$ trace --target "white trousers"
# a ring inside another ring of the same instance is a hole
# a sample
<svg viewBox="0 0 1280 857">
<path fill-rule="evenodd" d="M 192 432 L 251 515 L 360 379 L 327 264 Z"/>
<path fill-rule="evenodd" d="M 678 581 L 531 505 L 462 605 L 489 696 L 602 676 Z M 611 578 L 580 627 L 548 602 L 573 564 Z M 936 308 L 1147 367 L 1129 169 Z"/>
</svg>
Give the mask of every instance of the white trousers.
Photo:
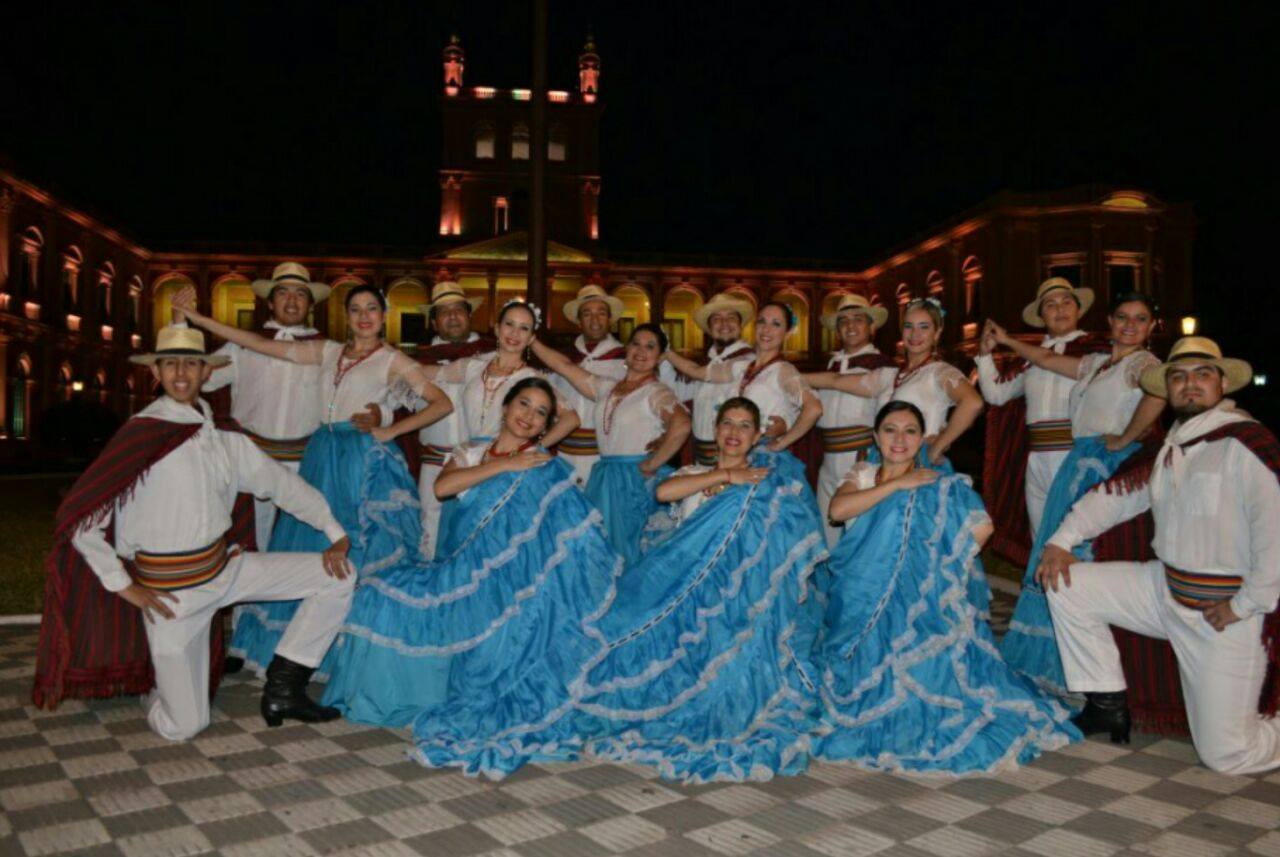
<svg viewBox="0 0 1280 857">
<path fill-rule="evenodd" d="M 1256 711 L 1268 661 L 1261 641 L 1262 615 L 1236 622 L 1218 633 L 1199 612 L 1176 603 L 1168 590 L 1161 561 L 1141 563 L 1078 563 L 1071 567 L 1071 586 L 1047 592 L 1068 688 L 1076 692 L 1113 692 L 1126 689 L 1119 652 L 1108 626 L 1114 625 L 1140 634 L 1170 641 L 1176 656 L 1194 745 L 1203 762 L 1214 771 L 1239 775 L 1280 767 L 1280 719 L 1265 720 Z"/>
<path fill-rule="evenodd" d="M 277 508 L 270 500 L 254 499 L 255 534 L 258 551 L 268 551 L 274 524 L 277 514 Z M 298 473 L 300 469 L 300 462 L 290 461 L 281 461 L 280 464 L 294 473 Z"/>
<path fill-rule="evenodd" d="M 234 556 L 217 578 L 203 585 L 175 592 L 177 602 L 166 602 L 176 616 L 145 623 L 157 687 L 146 700 L 148 725 L 158 734 L 170 740 L 187 740 L 209 725 L 209 635 L 212 618 L 218 610 L 234 602 L 303 599 L 276 649 L 276 654 L 308 667 L 318 666 L 334 639 L 350 607 L 355 579 L 354 573 L 341 581 L 325 573 L 320 553 L 249 553 Z"/>
<path fill-rule="evenodd" d="M 1028 456 L 1025 479 L 1025 495 L 1029 518 L 1031 536 L 1033 540 L 1039 529 L 1048 494 L 1058 471 L 1068 455 L 1070 451 L 1046 451 L 1044 452 L 1031 452 Z"/>
<path fill-rule="evenodd" d="M 575 473 L 575 482 L 579 487 L 584 489 L 590 477 L 591 470 L 596 462 L 600 459 L 600 455 L 561 455 L 562 459 L 572 466 Z"/>
<path fill-rule="evenodd" d="M 829 522 L 828 513 L 831 500 L 845 476 L 858 459 L 858 451 L 839 453 L 824 453 L 817 481 L 817 499 L 826 537 L 828 548 L 834 547 L 844 531 L 843 525 L 834 526 Z"/>
<path fill-rule="evenodd" d="M 434 484 L 442 470 L 442 465 L 424 464 L 420 466 L 419 483 L 422 531 L 421 548 L 424 556 L 429 558 L 434 556 L 440 519 L 442 503 L 435 495 Z"/>
</svg>

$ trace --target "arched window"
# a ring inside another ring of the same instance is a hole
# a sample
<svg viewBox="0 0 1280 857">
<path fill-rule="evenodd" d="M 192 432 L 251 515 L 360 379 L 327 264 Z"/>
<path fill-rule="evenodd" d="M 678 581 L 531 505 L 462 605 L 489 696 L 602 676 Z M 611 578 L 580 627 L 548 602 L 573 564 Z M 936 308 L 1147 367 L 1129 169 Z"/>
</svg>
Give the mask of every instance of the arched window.
<svg viewBox="0 0 1280 857">
<path fill-rule="evenodd" d="M 567 152 L 567 131 L 563 125 L 557 123 L 552 125 L 548 131 L 547 158 L 551 161 L 562 162 L 566 160 Z"/>
<path fill-rule="evenodd" d="M 239 274 L 228 274 L 216 281 L 211 291 L 213 316 L 217 321 L 246 330 L 254 329 L 255 297 L 248 279 Z"/>
<path fill-rule="evenodd" d="M 839 289 L 829 293 L 824 297 L 821 308 L 820 318 L 835 313 L 841 299 L 851 293 L 844 289 Z M 824 324 L 822 332 L 822 346 L 824 354 L 841 349 L 841 342 L 838 332 L 833 328 L 827 328 Z"/>
<path fill-rule="evenodd" d="M 98 306 L 99 322 L 103 325 L 111 325 L 113 321 L 112 304 L 112 295 L 116 273 L 113 264 L 109 261 L 104 263 L 99 271 L 98 284 Z"/>
<path fill-rule="evenodd" d="M 495 159 L 496 139 L 493 126 L 488 124 L 479 124 L 474 131 L 474 154 L 476 159 Z"/>
<path fill-rule="evenodd" d="M 63 255 L 60 278 L 63 306 L 64 311 L 70 314 L 79 315 L 80 303 L 79 281 L 81 268 L 83 264 L 83 255 L 79 249 L 73 245 L 66 250 Z"/>
<path fill-rule="evenodd" d="M 105 370 L 101 369 L 94 376 L 93 386 L 98 398 L 99 402 L 104 405 L 108 403 L 110 396 L 110 391 L 107 384 L 107 375 Z"/>
<path fill-rule="evenodd" d="M 175 273 L 162 276 L 153 286 L 153 333 L 157 334 L 164 327 L 172 323 L 172 297 L 182 288 L 188 286 L 194 286 L 194 282 L 188 277 L 182 274 Z"/>
<path fill-rule="evenodd" d="M 141 309 L 143 289 L 141 277 L 135 276 L 130 281 L 128 288 L 128 316 L 127 323 L 128 329 L 131 334 L 139 332 L 141 325 Z"/>
<path fill-rule="evenodd" d="M 386 321 L 387 339 L 390 343 L 401 347 L 415 345 L 427 345 L 431 341 L 427 325 L 427 317 L 420 308 L 428 301 L 428 290 L 421 280 L 410 277 L 403 277 L 393 282 L 387 290 L 388 311 Z"/>
<path fill-rule="evenodd" d="M 23 440 L 29 437 L 28 413 L 30 398 L 30 390 L 33 365 L 31 359 L 26 353 L 21 353 L 18 358 L 15 368 L 15 372 L 9 384 L 9 397 L 8 434 L 11 439 Z"/>
<path fill-rule="evenodd" d="M 936 269 L 930 271 L 926 278 L 925 285 L 926 292 L 928 296 L 942 300 L 944 296 L 945 286 L 945 281 L 943 275 Z"/>
<path fill-rule="evenodd" d="M 523 123 L 517 123 L 513 126 L 511 140 L 511 160 L 528 160 L 530 156 L 530 132 L 528 126 Z"/>
<path fill-rule="evenodd" d="M 809 319 L 809 310 L 808 303 L 802 295 L 794 291 L 787 290 L 774 294 L 773 300 L 783 303 L 791 309 L 796 321 L 795 325 L 788 334 L 783 343 L 783 352 L 794 355 L 805 353 L 808 349 Z"/>
<path fill-rule="evenodd" d="M 640 324 L 648 323 L 651 318 L 649 297 L 647 293 L 641 286 L 634 284 L 627 284 L 616 289 L 613 294 L 623 302 L 624 308 L 622 315 L 617 321 L 617 337 L 624 342 L 628 341 L 635 327 Z"/>
<path fill-rule="evenodd" d="M 38 299 L 39 291 L 39 265 L 44 243 L 42 234 L 35 226 L 26 228 L 21 235 L 21 239 L 17 285 L 17 295 L 27 299 Z"/>
<path fill-rule="evenodd" d="M 347 294 L 353 286 L 365 283 L 361 279 L 350 274 L 337 279 L 333 284 L 330 294 L 325 303 L 330 338 L 340 342 L 347 341 L 347 319 L 345 304 Z"/>
<path fill-rule="evenodd" d="M 72 368 L 69 363 L 63 363 L 59 368 L 58 379 L 60 398 L 64 401 L 70 401 L 74 391 L 73 372 Z"/>
<path fill-rule="evenodd" d="M 694 322 L 694 314 L 704 303 L 702 296 L 695 288 L 681 284 L 668 291 L 665 297 L 663 313 L 663 328 L 668 337 L 671 348 L 687 353 L 703 348 L 703 332 Z"/>
<path fill-rule="evenodd" d="M 962 277 L 965 288 L 964 296 L 965 304 L 965 319 L 971 321 L 978 321 L 981 317 L 981 287 L 983 275 L 982 265 L 976 256 L 969 256 L 962 265 Z"/>
</svg>

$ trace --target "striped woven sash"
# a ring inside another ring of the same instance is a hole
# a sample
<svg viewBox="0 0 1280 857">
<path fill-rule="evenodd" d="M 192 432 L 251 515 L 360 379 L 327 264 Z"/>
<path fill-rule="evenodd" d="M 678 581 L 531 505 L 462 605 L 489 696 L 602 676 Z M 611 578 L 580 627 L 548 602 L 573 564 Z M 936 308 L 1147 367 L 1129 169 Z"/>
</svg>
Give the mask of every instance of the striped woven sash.
<svg viewBox="0 0 1280 857">
<path fill-rule="evenodd" d="M 695 464 L 706 466 L 707 465 L 714 465 L 718 459 L 718 448 L 715 440 L 703 440 L 695 437 L 693 440 L 693 455 Z"/>
<path fill-rule="evenodd" d="M 234 554 L 228 547 L 224 537 L 206 547 L 193 551 L 166 554 L 137 551 L 133 560 L 135 582 L 153 589 L 168 590 L 179 590 L 198 586 L 217 577 Z"/>
<path fill-rule="evenodd" d="M 832 454 L 854 452 L 871 447 L 874 441 L 874 430 L 869 426 L 846 426 L 848 427 L 820 428 L 819 430 L 824 453 Z"/>
<path fill-rule="evenodd" d="M 567 455 L 576 456 L 587 456 L 598 455 L 599 451 L 596 432 L 595 428 L 583 428 L 579 427 L 558 443 L 559 451 Z"/>
<path fill-rule="evenodd" d="M 426 443 L 420 444 L 420 461 L 422 465 L 443 466 L 447 455 L 452 452 L 453 446 L 445 446 Z"/>
<path fill-rule="evenodd" d="M 1203 610 L 1216 603 L 1230 599 L 1242 586 L 1243 580 L 1240 576 L 1184 571 L 1165 564 L 1166 582 L 1175 601 L 1189 609 Z"/>
<path fill-rule="evenodd" d="M 1073 445 L 1070 419 L 1050 420 L 1028 424 L 1029 440 L 1029 449 L 1033 452 L 1070 451 Z"/>
<path fill-rule="evenodd" d="M 277 461 L 300 462 L 310 436 L 291 439 L 273 439 L 264 437 L 245 429 L 245 434 L 268 456 Z"/>
</svg>

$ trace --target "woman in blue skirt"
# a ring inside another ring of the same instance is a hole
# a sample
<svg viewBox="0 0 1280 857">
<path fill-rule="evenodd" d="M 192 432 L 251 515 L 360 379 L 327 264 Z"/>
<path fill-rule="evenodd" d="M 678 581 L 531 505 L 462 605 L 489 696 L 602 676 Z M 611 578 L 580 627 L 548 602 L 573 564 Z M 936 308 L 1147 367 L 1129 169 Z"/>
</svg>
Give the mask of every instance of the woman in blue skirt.
<svg viewBox="0 0 1280 857">
<path fill-rule="evenodd" d="M 449 556 L 427 564 L 399 563 L 358 587 L 349 617 L 323 668 L 331 675 L 324 699 L 354 720 L 384 725 L 403 725 L 419 713 L 447 701 L 489 698 L 496 690 L 519 684 L 532 666 L 557 657 L 581 658 L 584 644 L 580 629 L 585 616 L 603 611 L 623 564 L 606 543 L 600 517 L 575 486 L 573 470 L 538 446 L 555 421 L 555 392 L 544 379 L 530 376 L 514 383 L 499 404 L 502 414 L 494 440 L 463 443 L 454 448 L 434 486 L 439 499 L 456 498 L 456 525 L 465 536 Z"/>
<path fill-rule="evenodd" d="M 759 410 L 750 400 L 735 397 L 722 405 L 717 422 L 718 464 L 685 468 L 658 487 L 658 500 L 680 504 L 680 526 L 618 579 L 608 607 L 557 629 L 558 644 L 542 658 L 525 661 L 521 677 L 424 713 L 413 723 L 418 757 L 427 766 L 458 766 L 468 773 L 501 778 L 530 761 L 594 756 L 653 765 L 667 778 L 689 782 L 758 780 L 805 770 L 816 716 L 818 676 L 810 659 L 820 617 L 807 582 L 827 554 L 815 503 L 803 501 L 806 488 L 772 458 L 755 458 L 752 449 L 761 436 Z"/>
<path fill-rule="evenodd" d="M 1040 525 L 1035 535 L 1023 587 L 1001 650 L 1008 663 L 1049 691 L 1065 696 L 1065 681 L 1046 597 L 1035 576 L 1043 550 L 1076 501 L 1096 485 L 1110 477 L 1123 462 L 1141 446 L 1137 441 L 1152 427 L 1164 408 L 1165 400 L 1143 393 L 1139 379 L 1144 370 L 1160 362 L 1145 346 L 1156 320 L 1156 309 L 1149 297 L 1132 291 L 1113 296 L 1109 317 L 1112 351 L 1073 357 L 1016 340 L 996 324 L 989 325 L 995 344 L 1004 345 L 1037 366 L 1077 379 L 1070 396 L 1073 447 L 1059 468 L 1050 487 Z M 1087 544 L 1076 551 L 1086 561 L 1092 557 Z"/>
<path fill-rule="evenodd" d="M 917 458 L 925 437 L 925 418 L 914 404 L 894 400 L 879 410 L 874 429 L 882 463 L 856 463 L 831 502 L 829 516 L 848 523 L 830 558 L 831 580 L 819 658 L 823 671 L 821 694 L 824 724 L 815 749 L 822 758 L 852 761 L 869 768 L 960 774 L 990 772 L 1030 761 L 1044 750 L 1055 748 L 1081 737 L 1068 720 L 1069 711 L 1009 668 L 1001 658 L 989 626 L 970 599 L 971 579 L 984 575 L 979 554 L 993 527 L 968 478 L 920 466 Z"/>
<path fill-rule="evenodd" d="M 197 312 L 192 300 L 174 301 L 190 322 L 238 345 L 279 359 L 322 366 L 319 385 L 321 425 L 306 444 L 299 475 L 323 493 L 332 511 L 352 541 L 350 560 L 362 580 L 396 563 L 415 560 L 421 535 L 417 487 L 398 448 L 375 440 L 365 413 L 372 403 L 383 402 L 391 385 L 405 386 L 423 401 L 429 417 L 435 420 L 453 411 L 449 399 L 429 380 L 420 365 L 383 340 L 386 302 L 381 292 L 371 285 L 357 285 L 346 294 L 345 307 L 350 338 L 345 344 L 328 340 L 292 341 L 269 340 L 253 332 L 222 324 Z M 244 604 L 238 611 L 230 652 L 258 670 L 264 670 L 298 603 L 293 601 Z M 322 551 L 329 541 L 322 533 L 283 512 L 276 523 L 270 545 L 259 548 L 274 551 Z"/>
<path fill-rule="evenodd" d="M 671 389 L 657 380 L 657 367 L 667 347 L 667 336 L 658 325 L 645 323 L 635 327 L 625 350 L 626 375 L 620 380 L 591 373 L 537 340 L 532 351 L 549 368 L 566 379 L 586 398 L 594 402 L 600 458 L 593 467 L 585 491 L 592 504 L 602 512 L 611 545 L 630 566 L 640 559 L 640 537 L 649 516 L 659 507 L 654 495 L 657 484 L 673 472 L 665 463 L 679 451 L 690 433 L 690 417 Z"/>
</svg>

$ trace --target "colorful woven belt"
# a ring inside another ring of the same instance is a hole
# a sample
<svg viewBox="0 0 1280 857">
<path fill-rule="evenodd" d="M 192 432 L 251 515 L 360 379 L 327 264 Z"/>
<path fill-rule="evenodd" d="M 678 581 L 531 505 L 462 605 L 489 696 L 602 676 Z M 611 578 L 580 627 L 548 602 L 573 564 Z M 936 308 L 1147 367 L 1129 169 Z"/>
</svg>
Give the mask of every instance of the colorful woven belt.
<svg viewBox="0 0 1280 857">
<path fill-rule="evenodd" d="M 135 582 L 153 589 L 166 590 L 178 590 L 195 587 L 214 579 L 221 573 L 233 553 L 229 550 L 224 537 L 219 539 L 210 546 L 193 551 L 167 554 L 137 551 L 133 560 Z"/>
<path fill-rule="evenodd" d="M 1073 440 L 1070 419 L 1044 421 L 1028 424 L 1029 440 L 1029 450 L 1035 452 L 1064 451 L 1071 451 Z"/>
<path fill-rule="evenodd" d="M 447 455 L 452 452 L 453 446 L 444 446 L 427 443 L 422 443 L 420 446 L 420 460 L 422 465 L 426 465 L 443 466 Z"/>
<path fill-rule="evenodd" d="M 1192 609 L 1203 610 L 1216 603 L 1228 600 L 1240 589 L 1243 583 L 1243 577 L 1237 576 L 1185 571 L 1171 567 L 1165 564 L 1166 582 L 1175 601 L 1184 606 Z"/>
<path fill-rule="evenodd" d="M 592 428 L 583 428 L 579 427 L 558 443 L 559 451 L 567 455 L 576 456 L 591 456 L 599 454 L 596 430 Z"/>
<path fill-rule="evenodd" d="M 849 427 L 819 428 L 824 453 L 832 454 L 854 452 L 871 447 L 874 441 L 874 432 L 871 426 L 847 426 Z"/>
<path fill-rule="evenodd" d="M 710 465 L 714 465 L 718 459 L 718 448 L 715 440 L 707 441 L 696 438 L 693 439 L 693 457 L 696 464 L 705 466 Z"/>
<path fill-rule="evenodd" d="M 297 462 L 302 460 L 309 436 L 292 439 L 270 439 L 246 430 L 245 434 L 267 455 L 277 461 Z"/>
</svg>

